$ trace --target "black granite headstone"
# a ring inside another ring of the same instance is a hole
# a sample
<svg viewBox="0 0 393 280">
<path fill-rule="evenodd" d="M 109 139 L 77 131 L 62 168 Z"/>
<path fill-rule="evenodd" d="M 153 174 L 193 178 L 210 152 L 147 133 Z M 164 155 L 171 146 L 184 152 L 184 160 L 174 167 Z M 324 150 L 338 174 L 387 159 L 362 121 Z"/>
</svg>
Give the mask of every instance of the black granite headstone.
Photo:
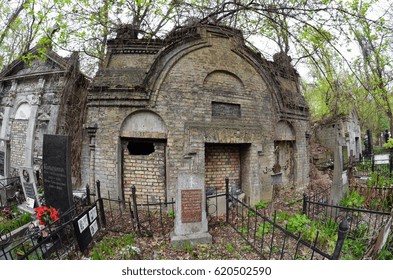
<svg viewBox="0 0 393 280">
<path fill-rule="evenodd" d="M 56 208 L 60 213 L 64 213 L 73 206 L 73 201 L 71 177 L 71 139 L 69 136 L 55 135 L 51 135 L 45 134 L 43 141 L 43 180 L 45 200 L 46 205 Z"/>
<path fill-rule="evenodd" d="M 370 130 L 371 129 L 367 129 L 367 143 L 366 152 L 369 156 L 370 155 L 373 153 L 373 145 L 372 134 Z"/>
</svg>

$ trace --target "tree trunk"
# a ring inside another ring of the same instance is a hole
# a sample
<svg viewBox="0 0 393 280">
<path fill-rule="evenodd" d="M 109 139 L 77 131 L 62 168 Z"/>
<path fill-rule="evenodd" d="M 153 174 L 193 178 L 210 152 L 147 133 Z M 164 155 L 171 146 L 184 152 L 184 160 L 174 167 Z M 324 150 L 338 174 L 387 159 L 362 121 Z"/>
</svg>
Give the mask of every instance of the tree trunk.
<svg viewBox="0 0 393 280">
<path fill-rule="evenodd" d="M 5 27 L 1 33 L 0 34 L 0 45 L 1 45 L 3 41 L 6 36 L 7 33 L 11 27 L 11 26 L 15 21 L 23 9 L 24 9 L 25 5 L 28 1 L 29 0 L 25 0 L 20 5 L 11 16 L 8 21 Z"/>
</svg>

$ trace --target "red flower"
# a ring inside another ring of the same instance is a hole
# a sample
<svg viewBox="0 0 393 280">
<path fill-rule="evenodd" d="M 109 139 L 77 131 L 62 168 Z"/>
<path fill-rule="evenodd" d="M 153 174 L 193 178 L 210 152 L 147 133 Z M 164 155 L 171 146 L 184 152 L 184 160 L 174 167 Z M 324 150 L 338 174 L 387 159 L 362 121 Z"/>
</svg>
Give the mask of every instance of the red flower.
<svg viewBox="0 0 393 280">
<path fill-rule="evenodd" d="M 52 207 L 48 207 L 43 205 L 34 209 L 35 212 L 40 224 L 45 225 L 52 221 L 55 222 L 59 220 L 59 215 L 58 211 L 54 208 Z"/>
</svg>

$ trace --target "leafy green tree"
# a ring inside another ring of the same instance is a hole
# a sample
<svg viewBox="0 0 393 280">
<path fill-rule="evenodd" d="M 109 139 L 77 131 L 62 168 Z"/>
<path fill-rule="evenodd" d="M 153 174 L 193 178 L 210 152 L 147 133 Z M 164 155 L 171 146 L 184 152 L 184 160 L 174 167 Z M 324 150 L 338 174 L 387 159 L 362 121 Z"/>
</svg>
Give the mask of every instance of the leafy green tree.
<svg viewBox="0 0 393 280">
<path fill-rule="evenodd" d="M 347 9 L 353 16 L 344 15 L 343 18 L 345 20 L 348 30 L 344 30 L 349 38 L 356 42 L 360 49 L 360 55 L 354 62 L 354 72 L 363 89 L 364 100 L 367 102 L 373 102 L 377 110 L 383 112 L 385 116 L 389 121 L 389 129 L 393 132 L 393 116 L 392 79 L 391 72 L 393 64 L 391 38 L 391 28 L 386 24 L 385 14 L 380 12 L 380 16 L 372 20 L 367 19 L 367 15 L 373 12 L 372 6 L 378 2 L 374 0 L 364 1 L 355 0 L 347 2 Z"/>
<path fill-rule="evenodd" d="M 66 52 L 79 51 L 82 59 L 82 65 L 89 74 L 93 74 L 105 55 L 107 40 L 115 35 L 117 28 L 125 24 L 134 27 L 134 38 L 161 38 L 179 26 L 198 23 L 213 23 L 222 24 L 241 29 L 246 37 L 258 35 L 256 43 L 263 48 L 262 53 L 266 56 L 270 56 L 279 51 L 292 55 L 294 65 L 307 59 L 315 64 L 320 62 L 319 56 L 323 56 L 318 46 L 330 45 L 333 51 L 338 51 L 337 44 L 338 31 L 334 34 L 333 30 L 340 30 L 343 24 L 357 21 L 356 17 L 360 16 L 365 23 L 375 24 L 362 15 L 353 11 L 352 6 L 345 6 L 341 0 L 199 0 L 49 0 L 42 1 L 31 0 L 11 0 L 0 4 L 1 17 L 0 24 L 0 53 L 2 57 L 0 67 L 4 66 L 36 44 Z"/>
</svg>

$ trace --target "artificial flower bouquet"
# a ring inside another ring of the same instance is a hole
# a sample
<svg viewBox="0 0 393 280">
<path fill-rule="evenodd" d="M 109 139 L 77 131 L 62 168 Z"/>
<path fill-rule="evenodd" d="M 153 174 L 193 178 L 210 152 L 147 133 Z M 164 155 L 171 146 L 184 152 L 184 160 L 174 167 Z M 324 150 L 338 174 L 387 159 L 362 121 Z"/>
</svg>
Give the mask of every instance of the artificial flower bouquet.
<svg viewBox="0 0 393 280">
<path fill-rule="evenodd" d="M 44 205 L 34 209 L 35 212 L 40 224 L 45 226 L 50 224 L 50 223 L 59 221 L 59 214 L 57 210 L 53 207 L 44 206 Z"/>
</svg>

